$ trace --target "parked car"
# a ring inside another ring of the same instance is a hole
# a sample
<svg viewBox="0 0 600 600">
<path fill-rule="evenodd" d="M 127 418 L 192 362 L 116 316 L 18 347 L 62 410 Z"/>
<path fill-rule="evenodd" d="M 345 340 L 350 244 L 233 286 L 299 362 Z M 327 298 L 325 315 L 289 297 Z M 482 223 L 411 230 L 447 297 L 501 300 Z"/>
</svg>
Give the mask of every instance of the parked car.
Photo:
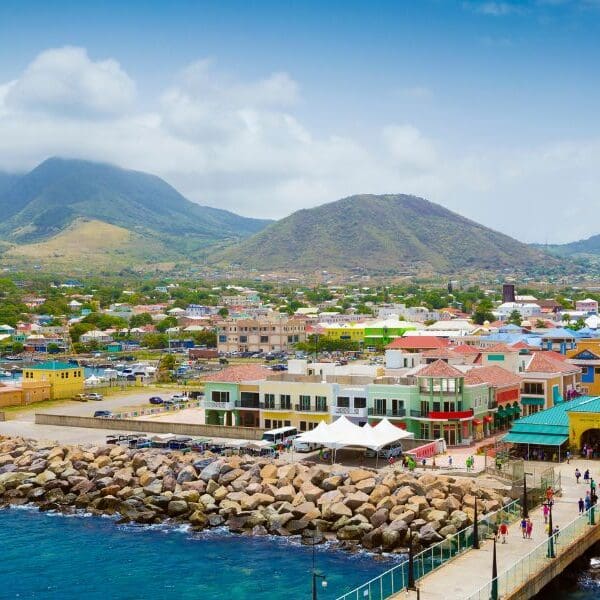
<svg viewBox="0 0 600 600">
<path fill-rule="evenodd" d="M 88 399 L 86 395 L 84 394 L 78 394 L 72 398 L 75 400 L 81 402 L 87 402 Z"/>
<path fill-rule="evenodd" d="M 158 405 L 163 404 L 163 400 L 162 398 L 157 396 L 154 396 L 149 399 L 149 403 L 154 405 Z"/>
<path fill-rule="evenodd" d="M 397 458 L 401 456 L 403 452 L 402 450 L 402 446 L 400 442 L 397 442 L 390 444 L 381 449 L 376 453 L 375 450 L 367 449 L 365 453 L 366 457 L 376 457 L 377 454 L 380 458 L 384 458 L 388 459 L 391 457 Z"/>
<path fill-rule="evenodd" d="M 322 446 L 318 444 L 305 442 L 297 438 L 293 440 L 293 449 L 300 453 L 309 452 L 320 449 Z"/>
<path fill-rule="evenodd" d="M 107 410 L 97 410 L 99 411 L 95 411 L 93 416 L 96 418 L 108 418 L 112 417 L 113 413 L 111 411 Z"/>
<path fill-rule="evenodd" d="M 282 364 L 276 364 L 271 367 L 271 369 L 274 371 L 287 371 L 288 369 L 288 367 L 286 365 Z"/>
<path fill-rule="evenodd" d="M 87 398 L 90 400 L 98 401 L 103 400 L 103 396 L 101 394 L 97 393 L 89 393 L 88 395 L 87 393 Z"/>
<path fill-rule="evenodd" d="M 187 394 L 181 393 L 177 393 L 171 396 L 171 400 L 175 402 L 185 402 L 189 400 Z"/>
</svg>

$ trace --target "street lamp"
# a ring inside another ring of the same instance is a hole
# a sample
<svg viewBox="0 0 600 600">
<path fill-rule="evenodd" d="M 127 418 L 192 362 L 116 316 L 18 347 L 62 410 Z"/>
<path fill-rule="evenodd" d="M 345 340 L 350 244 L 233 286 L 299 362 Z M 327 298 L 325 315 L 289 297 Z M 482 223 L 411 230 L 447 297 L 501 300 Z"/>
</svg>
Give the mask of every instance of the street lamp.
<svg viewBox="0 0 600 600">
<path fill-rule="evenodd" d="M 321 579 L 321 587 L 326 588 L 328 584 L 325 575 L 317 570 L 315 564 L 315 556 L 316 534 L 316 530 L 312 537 L 312 600 L 318 600 L 318 594 L 317 592 L 318 588 L 317 584 L 317 580 Z"/>
<path fill-rule="evenodd" d="M 552 503 L 550 500 L 547 504 L 549 508 L 549 524 L 548 541 L 548 545 L 547 558 L 555 558 L 554 540 L 553 533 L 552 509 Z"/>
<path fill-rule="evenodd" d="M 497 541 L 496 536 L 494 536 L 493 543 L 493 553 L 492 572 L 492 576 L 490 596 L 490 600 L 498 600 L 498 583 L 497 556 L 497 552 L 496 545 Z"/>
<path fill-rule="evenodd" d="M 479 549 L 480 547 L 479 541 L 478 522 L 477 498 L 475 495 L 474 510 L 473 536 L 473 541 L 472 545 L 473 549 Z"/>
<path fill-rule="evenodd" d="M 527 473 L 524 473 L 523 478 L 523 500 L 522 515 L 524 519 L 528 518 L 529 517 L 528 510 L 528 499 L 527 494 L 526 479 Z"/>
<path fill-rule="evenodd" d="M 595 491 L 595 484 L 593 478 L 590 478 L 590 503 L 591 501 L 590 508 L 590 525 L 595 525 L 595 505 L 594 501 Z"/>
<path fill-rule="evenodd" d="M 408 579 L 407 590 L 416 590 L 415 580 L 414 573 L 414 563 L 413 540 L 413 535 L 410 531 L 408 540 L 409 542 L 408 551 Z"/>
</svg>

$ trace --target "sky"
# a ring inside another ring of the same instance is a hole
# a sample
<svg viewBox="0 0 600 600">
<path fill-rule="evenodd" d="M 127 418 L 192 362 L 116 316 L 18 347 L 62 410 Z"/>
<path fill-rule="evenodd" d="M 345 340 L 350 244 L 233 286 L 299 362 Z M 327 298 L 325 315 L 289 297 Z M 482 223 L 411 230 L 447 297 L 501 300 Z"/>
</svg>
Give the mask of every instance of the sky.
<svg viewBox="0 0 600 600">
<path fill-rule="evenodd" d="M 527 242 L 563 243 L 600 233 L 600 0 L 514 0 L 276 1 L 106 0 L 102 2 L 5 0 L 0 3 L 0 171 L 25 172 L 52 155 L 97 160 L 160 175 L 191 200 L 249 216 L 279 218 L 300 210 L 359 193 L 408 193 L 427 198 L 476 221 Z"/>
</svg>

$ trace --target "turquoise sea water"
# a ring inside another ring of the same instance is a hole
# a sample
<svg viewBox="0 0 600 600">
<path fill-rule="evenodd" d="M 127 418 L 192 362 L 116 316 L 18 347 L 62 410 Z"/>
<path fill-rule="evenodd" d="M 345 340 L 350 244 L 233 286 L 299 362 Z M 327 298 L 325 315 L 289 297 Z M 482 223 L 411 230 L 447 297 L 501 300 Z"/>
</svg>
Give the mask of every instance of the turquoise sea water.
<svg viewBox="0 0 600 600">
<path fill-rule="evenodd" d="M 87 600 L 159 600 L 198 600 L 253 599 L 284 600 L 309 599 L 311 594 L 312 549 L 280 538 L 248 538 L 215 531 L 193 534 L 183 528 L 118 526 L 109 518 L 53 515 L 28 509 L 0 510 L 0 599 L 65 600 L 83 598 Z M 316 567 L 327 575 L 329 587 L 319 589 L 319 599 L 331 600 L 393 566 L 392 560 L 379 561 L 365 554 L 352 555 L 319 546 L 316 550 Z"/>
</svg>

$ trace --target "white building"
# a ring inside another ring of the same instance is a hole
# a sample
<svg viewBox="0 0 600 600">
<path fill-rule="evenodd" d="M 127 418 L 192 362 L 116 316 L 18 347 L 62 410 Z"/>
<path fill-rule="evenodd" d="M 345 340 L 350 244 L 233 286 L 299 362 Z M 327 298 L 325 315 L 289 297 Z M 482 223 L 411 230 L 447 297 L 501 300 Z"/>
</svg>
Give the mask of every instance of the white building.
<svg viewBox="0 0 600 600">
<path fill-rule="evenodd" d="M 586 313 L 591 313 L 598 314 L 598 301 L 588 298 L 584 300 L 579 300 L 575 302 L 576 311 L 580 311 Z"/>
<path fill-rule="evenodd" d="M 499 305 L 493 312 L 499 320 L 506 321 L 513 311 L 517 311 L 521 316 L 522 319 L 528 319 L 537 317 L 542 315 L 541 307 L 538 304 L 526 302 L 507 302 Z"/>
</svg>

